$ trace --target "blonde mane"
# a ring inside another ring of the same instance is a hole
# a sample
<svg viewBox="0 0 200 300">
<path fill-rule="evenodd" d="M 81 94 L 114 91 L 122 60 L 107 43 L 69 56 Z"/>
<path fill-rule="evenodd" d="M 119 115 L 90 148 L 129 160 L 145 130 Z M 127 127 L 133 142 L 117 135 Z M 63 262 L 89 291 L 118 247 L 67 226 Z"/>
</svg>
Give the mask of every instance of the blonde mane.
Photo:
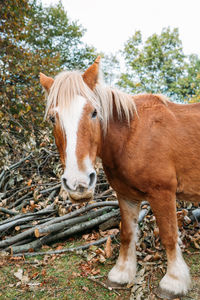
<svg viewBox="0 0 200 300">
<path fill-rule="evenodd" d="M 102 84 L 97 84 L 95 90 L 93 91 L 86 85 L 84 81 L 80 72 L 76 71 L 70 72 L 65 71 L 58 74 L 55 78 L 55 80 L 51 88 L 49 95 L 47 95 L 47 102 L 45 116 L 46 118 L 50 111 L 58 106 L 60 110 L 66 110 L 70 105 L 71 101 L 78 95 L 82 96 L 88 100 L 97 110 L 98 115 L 102 123 L 104 131 L 106 131 L 109 120 L 113 118 L 113 102 L 114 102 L 117 112 L 119 119 L 126 118 L 128 123 L 133 116 L 134 112 L 137 112 L 133 96 L 127 94 L 119 91 L 119 90 L 106 87 Z"/>
</svg>

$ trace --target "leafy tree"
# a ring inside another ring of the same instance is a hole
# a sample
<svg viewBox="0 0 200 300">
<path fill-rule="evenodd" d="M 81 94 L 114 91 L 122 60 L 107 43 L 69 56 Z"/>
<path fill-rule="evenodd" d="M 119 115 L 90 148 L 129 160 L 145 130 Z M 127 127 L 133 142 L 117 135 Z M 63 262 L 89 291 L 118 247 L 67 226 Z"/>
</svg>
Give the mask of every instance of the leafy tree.
<svg viewBox="0 0 200 300">
<path fill-rule="evenodd" d="M 95 49 L 83 44 L 81 40 L 85 32 L 81 25 L 77 24 L 77 21 L 70 21 L 61 1 L 55 6 L 51 6 L 44 8 L 37 0 L 33 0 L 32 4 L 31 19 L 27 25 L 28 35 L 26 41 L 31 49 L 35 51 L 40 51 L 42 56 L 46 56 L 48 52 L 48 56 L 53 57 L 59 54 L 59 65 L 63 68 L 72 69 L 79 68 L 81 69 L 86 67 L 90 63 L 91 63 L 96 56 Z"/>
<path fill-rule="evenodd" d="M 41 89 L 38 76 L 40 71 L 52 76 L 56 75 L 61 69 L 83 68 L 94 60 L 96 56 L 95 49 L 87 46 L 82 43 L 81 39 L 85 31 L 81 26 L 69 19 L 60 1 L 56 6 L 43 7 L 41 3 L 35 0 L 8 0 L 0 2 L 0 98 L 0 155 L 5 158 L 7 155 L 20 153 L 19 149 L 24 148 L 24 151 L 31 151 L 31 145 L 41 143 L 39 139 L 44 111 L 44 100 L 41 96 Z"/>
<path fill-rule="evenodd" d="M 128 89 L 132 92 L 144 92 L 163 93 L 176 99 L 183 100 L 186 96 L 188 91 L 183 91 L 180 83 L 187 75 L 187 70 L 186 57 L 183 52 L 181 40 L 179 38 L 178 29 L 169 30 L 171 28 L 164 28 L 160 35 L 154 34 L 143 43 L 141 31 L 137 31 L 127 42 L 122 53 L 128 67 L 127 72 L 122 74 L 118 84 L 123 87 Z"/>
<path fill-rule="evenodd" d="M 117 58 L 117 54 L 112 54 L 112 53 L 105 55 L 103 53 L 101 54 L 102 58 L 102 65 L 103 75 L 105 82 L 109 85 L 116 85 L 117 82 L 119 78 L 120 70 L 120 64 L 118 59 Z"/>
<path fill-rule="evenodd" d="M 188 57 L 187 68 L 187 75 L 185 78 L 181 79 L 179 83 L 182 90 L 187 97 L 186 99 L 188 99 L 190 103 L 191 102 L 200 102 L 200 59 L 198 56 L 198 55 L 193 54 Z"/>
</svg>

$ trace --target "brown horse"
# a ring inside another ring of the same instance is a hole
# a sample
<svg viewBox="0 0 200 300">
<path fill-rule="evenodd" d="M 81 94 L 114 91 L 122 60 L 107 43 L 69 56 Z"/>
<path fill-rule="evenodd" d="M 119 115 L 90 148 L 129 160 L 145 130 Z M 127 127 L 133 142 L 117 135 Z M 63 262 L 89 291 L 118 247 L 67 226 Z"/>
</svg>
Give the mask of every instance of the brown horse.
<svg viewBox="0 0 200 300">
<path fill-rule="evenodd" d="M 88 201 L 92 199 L 96 181 L 96 175 L 94 166 L 97 155 L 102 159 L 103 166 L 109 182 L 117 194 L 121 213 L 121 244 L 119 257 L 115 265 L 109 273 L 108 277 L 110 281 L 120 284 L 133 282 L 136 272 L 136 252 L 135 247 L 137 220 L 141 201 L 148 200 L 156 218 L 162 243 L 166 249 L 168 266 L 166 275 L 162 279 L 160 283 L 160 293 L 168 297 L 186 294 L 190 287 L 190 276 L 188 268 L 182 256 L 178 241 L 178 231 L 176 213 L 176 198 L 181 200 L 200 201 L 200 104 L 183 105 L 170 102 L 164 96 L 151 94 L 131 96 L 114 89 L 106 88 L 99 80 L 99 65 L 100 57 L 91 65 L 84 74 L 77 72 L 62 72 L 53 79 L 41 73 L 40 78 L 41 84 L 47 92 L 47 100 L 46 117 L 48 114 L 54 125 L 54 135 L 64 169 L 62 180 L 63 187 L 67 190 L 72 201 Z"/>
</svg>

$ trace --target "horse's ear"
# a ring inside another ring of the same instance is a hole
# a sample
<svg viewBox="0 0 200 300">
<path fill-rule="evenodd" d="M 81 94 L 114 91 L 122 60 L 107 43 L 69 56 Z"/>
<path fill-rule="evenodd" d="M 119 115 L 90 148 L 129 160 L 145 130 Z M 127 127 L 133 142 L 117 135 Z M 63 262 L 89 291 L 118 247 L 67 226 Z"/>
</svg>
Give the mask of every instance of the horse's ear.
<svg viewBox="0 0 200 300">
<path fill-rule="evenodd" d="M 95 61 L 85 72 L 82 76 L 83 76 L 83 79 L 85 83 L 89 86 L 89 88 L 93 90 L 95 87 L 98 81 L 99 75 L 99 63 L 101 58 L 102 57 L 98 56 Z"/>
<path fill-rule="evenodd" d="M 54 79 L 45 75 L 44 74 L 40 72 L 40 82 L 44 89 L 45 89 L 48 93 L 50 89 L 54 82 Z"/>
</svg>

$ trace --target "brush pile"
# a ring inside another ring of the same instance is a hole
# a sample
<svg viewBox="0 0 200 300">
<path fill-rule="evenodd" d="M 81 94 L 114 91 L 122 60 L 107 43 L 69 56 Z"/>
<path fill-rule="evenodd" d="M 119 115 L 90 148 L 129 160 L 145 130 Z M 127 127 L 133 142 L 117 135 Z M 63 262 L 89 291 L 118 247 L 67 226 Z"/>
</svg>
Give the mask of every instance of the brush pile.
<svg viewBox="0 0 200 300">
<path fill-rule="evenodd" d="M 100 163 L 97 163 L 97 167 L 98 179 L 95 193 L 94 200 L 88 204 L 72 204 L 68 198 L 65 192 L 62 191 L 59 179 L 61 173 L 61 169 L 58 156 L 54 149 L 50 150 L 41 147 L 40 150 L 34 151 L 22 158 L 18 161 L 3 168 L 0 173 L 0 251 L 5 251 L 13 254 L 17 254 L 27 252 L 32 252 L 41 248 L 42 246 L 52 244 L 81 233 L 90 232 L 94 229 L 106 230 L 115 227 L 119 228 L 120 218 L 120 213 L 117 199 L 115 193 L 109 185 L 107 181 Z M 178 208 L 177 214 L 179 222 L 179 227 L 185 239 L 191 242 L 195 248 L 199 248 L 199 233 L 200 208 L 182 203 Z M 142 202 L 141 210 L 139 220 L 141 231 L 140 239 L 142 250 L 147 250 L 149 243 L 153 242 L 154 246 L 159 240 L 158 233 L 154 217 L 147 202 Z M 193 233 L 194 223 L 198 228 L 197 232 Z M 146 215 L 145 222 L 142 222 Z"/>
</svg>

